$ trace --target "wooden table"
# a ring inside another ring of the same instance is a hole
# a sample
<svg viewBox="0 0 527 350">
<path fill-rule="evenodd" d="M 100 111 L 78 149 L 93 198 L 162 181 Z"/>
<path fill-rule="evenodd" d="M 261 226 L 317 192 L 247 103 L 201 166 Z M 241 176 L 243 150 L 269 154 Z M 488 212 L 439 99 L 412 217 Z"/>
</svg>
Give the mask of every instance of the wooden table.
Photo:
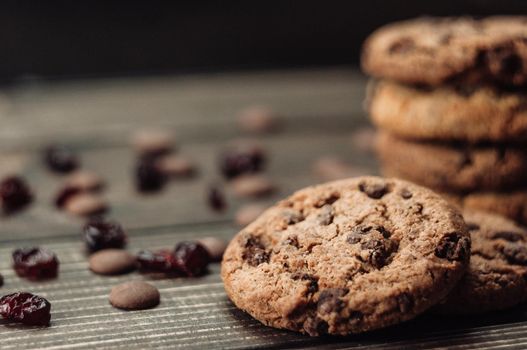
<svg viewBox="0 0 527 350">
<path fill-rule="evenodd" d="M 112 207 L 111 217 L 121 222 L 129 230 L 129 251 L 173 247 L 177 241 L 215 235 L 228 239 L 238 231 L 232 223 L 233 212 L 244 202 L 229 196 L 229 209 L 222 215 L 211 212 L 205 200 L 207 185 L 220 179 L 216 160 L 219 150 L 230 140 L 244 136 L 237 127 L 235 115 L 242 108 L 256 103 L 270 106 L 283 116 L 284 126 L 280 132 L 257 138 L 268 149 L 270 161 L 267 172 L 281 188 L 278 194 L 261 202 L 269 203 L 297 189 L 320 181 L 309 171 L 313 161 L 322 155 L 333 154 L 345 157 L 361 172 L 376 173 L 375 159 L 368 150 L 356 146 L 352 133 L 368 125 L 362 106 L 365 78 L 353 70 L 341 68 L 321 71 L 281 71 L 261 73 L 204 75 L 56 82 L 28 81 L 6 91 L 0 98 L 0 175 L 19 173 L 26 177 L 36 193 L 37 199 L 30 209 L 16 216 L 0 219 L 0 272 L 4 277 L 3 295 L 18 290 L 26 290 L 46 297 L 52 304 L 52 323 L 50 328 L 28 328 L 10 324 L 0 327 L 0 349 L 38 348 L 43 349 L 180 347 L 201 349 L 222 348 L 282 348 L 286 347 L 343 348 L 457 347 L 462 348 L 527 348 L 527 319 L 525 309 L 470 318 L 454 318 L 426 315 L 405 324 L 360 336 L 313 338 L 265 327 L 235 308 L 226 298 L 219 274 L 219 264 L 213 264 L 209 275 L 194 279 L 152 279 L 137 273 L 116 277 L 101 277 L 89 272 L 80 235 L 81 220 L 69 216 L 53 208 L 51 201 L 60 184 L 60 177 L 47 172 L 40 161 L 43 146 L 56 142 L 69 145 L 80 152 L 84 168 L 93 170 L 104 176 L 109 185 L 105 194 Z M 135 157 L 128 143 L 129 134 L 144 127 L 171 129 L 177 137 L 181 153 L 194 157 L 201 171 L 197 179 L 172 182 L 162 193 L 147 196 L 137 194 L 133 187 L 131 170 Z M 43 246 L 57 253 L 61 262 L 59 278 L 48 282 L 28 282 L 17 277 L 11 267 L 11 251 L 17 246 Z M 131 279 L 147 279 L 159 288 L 163 300 L 157 308 L 145 311 L 125 312 L 112 308 L 106 299 L 112 285 Z"/>
</svg>

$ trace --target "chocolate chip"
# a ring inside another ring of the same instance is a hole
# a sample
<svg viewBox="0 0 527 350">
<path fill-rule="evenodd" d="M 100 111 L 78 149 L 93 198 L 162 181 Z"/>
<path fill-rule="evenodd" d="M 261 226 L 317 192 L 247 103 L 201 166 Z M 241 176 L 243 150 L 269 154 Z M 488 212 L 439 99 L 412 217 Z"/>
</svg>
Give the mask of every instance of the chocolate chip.
<svg viewBox="0 0 527 350">
<path fill-rule="evenodd" d="M 322 207 L 317 215 L 317 220 L 319 224 L 324 225 L 328 225 L 332 223 L 333 222 L 334 214 L 333 209 L 331 205 L 328 204 Z"/>
<path fill-rule="evenodd" d="M 315 316 L 316 317 L 308 317 L 304 323 L 303 325 L 303 329 L 311 336 L 318 336 L 323 335 L 328 333 L 329 327 L 328 323 L 320 318 Z"/>
<path fill-rule="evenodd" d="M 391 44 L 388 49 L 389 54 L 401 54 L 406 53 L 414 49 L 415 47 L 415 43 L 413 39 L 409 37 L 402 37 Z"/>
<path fill-rule="evenodd" d="M 297 248 L 299 247 L 299 245 L 298 238 L 295 236 L 289 236 L 284 242 L 284 244 L 293 246 Z"/>
<path fill-rule="evenodd" d="M 359 185 L 359 189 L 360 191 L 365 193 L 368 197 L 375 199 L 379 199 L 383 197 L 389 190 L 387 185 L 382 183 L 371 183 L 361 182 Z"/>
<path fill-rule="evenodd" d="M 307 291 L 312 294 L 318 291 L 318 278 L 312 275 L 304 273 L 296 272 L 291 275 L 292 280 L 297 280 L 308 281 L 308 287 Z"/>
<path fill-rule="evenodd" d="M 393 252 L 397 249 L 398 245 L 396 242 L 388 239 L 373 239 L 365 241 L 361 244 L 361 248 L 370 251 L 369 258 L 369 263 L 376 268 L 380 268 L 386 265 L 388 259 Z"/>
<path fill-rule="evenodd" d="M 207 196 L 207 200 L 210 208 L 217 212 L 222 212 L 226 209 L 227 205 L 227 203 L 224 195 L 222 190 L 218 187 L 214 185 L 211 185 L 208 189 Z"/>
<path fill-rule="evenodd" d="M 404 188 L 400 191 L 401 198 L 402 197 L 404 199 L 409 199 L 413 196 L 412 191 L 411 193 L 408 189 Z"/>
<path fill-rule="evenodd" d="M 227 242 L 224 240 L 217 237 L 205 237 L 197 240 L 205 247 L 207 251 L 208 251 L 212 261 L 221 261 L 224 252 L 227 246 Z"/>
<path fill-rule="evenodd" d="M 89 266 L 90 270 L 97 274 L 106 275 L 115 275 L 133 271 L 136 267 L 136 257 L 124 250 L 118 249 L 104 249 L 91 255 L 89 259 Z"/>
<path fill-rule="evenodd" d="M 439 244 L 435 250 L 435 255 L 440 258 L 446 259 L 450 261 L 463 261 L 469 257 L 470 251 L 470 241 L 467 237 L 463 237 L 456 233 L 448 233 L 440 240 Z"/>
<path fill-rule="evenodd" d="M 507 46 L 498 47 L 492 50 L 482 52 L 478 58 L 481 62 L 485 63 L 490 73 L 499 80 L 504 80 L 508 82 L 514 79 L 517 74 L 522 71 L 523 67 L 522 59 L 518 54 L 513 45 L 505 45 Z"/>
<path fill-rule="evenodd" d="M 502 251 L 505 256 L 509 262 L 509 263 L 519 265 L 527 265 L 527 248 L 523 246 L 515 245 L 510 245 L 505 247 L 504 247 Z"/>
<path fill-rule="evenodd" d="M 265 248 L 258 238 L 254 237 L 250 237 L 245 240 L 244 246 L 244 252 L 242 253 L 242 257 L 249 265 L 253 266 L 257 266 L 261 264 L 269 261 L 270 255 L 265 249 Z"/>
<path fill-rule="evenodd" d="M 159 304 L 160 300 L 159 290 L 150 284 L 140 281 L 131 281 L 114 286 L 111 290 L 109 297 L 110 302 L 114 307 L 127 310 L 140 310 L 153 307 Z"/>
<path fill-rule="evenodd" d="M 480 226 L 478 224 L 470 222 L 466 222 L 467 229 L 470 231 L 480 230 Z"/>
<path fill-rule="evenodd" d="M 414 301 L 412 296 L 407 293 L 403 293 L 398 296 L 397 297 L 397 302 L 399 306 L 399 308 L 402 313 L 405 313 L 410 312 L 414 305 Z"/>
<path fill-rule="evenodd" d="M 454 89 L 457 94 L 463 97 L 467 98 L 473 95 L 479 88 L 479 87 L 475 85 L 457 84 L 455 86 L 454 84 Z"/>
<path fill-rule="evenodd" d="M 317 310 L 319 314 L 323 315 L 327 315 L 333 312 L 339 312 L 346 305 L 340 298 L 345 295 L 350 291 L 344 288 L 331 288 L 321 291 L 317 305 Z"/>
<path fill-rule="evenodd" d="M 67 200 L 64 206 L 65 209 L 68 213 L 79 216 L 90 216 L 99 215 L 105 213 L 108 209 L 108 205 L 105 200 L 101 197 L 97 195 L 89 193 L 82 193 L 73 196 Z"/>
<path fill-rule="evenodd" d="M 286 224 L 291 225 L 296 224 L 304 220 L 305 218 L 301 212 L 293 209 L 286 209 L 282 212 L 282 216 L 286 219 Z"/>
<path fill-rule="evenodd" d="M 492 236 L 493 239 L 503 239 L 508 241 L 511 242 L 523 241 L 524 237 L 522 234 L 514 232 L 506 231 L 498 231 L 500 232 L 495 232 Z"/>
</svg>

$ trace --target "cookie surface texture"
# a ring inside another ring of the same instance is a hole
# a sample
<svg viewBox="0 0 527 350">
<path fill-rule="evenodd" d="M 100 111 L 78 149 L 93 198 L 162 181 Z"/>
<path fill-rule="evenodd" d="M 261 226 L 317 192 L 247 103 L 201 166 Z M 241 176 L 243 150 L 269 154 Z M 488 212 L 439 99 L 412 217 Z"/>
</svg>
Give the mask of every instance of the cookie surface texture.
<svg viewBox="0 0 527 350">
<path fill-rule="evenodd" d="M 470 252 L 470 238 L 461 214 L 438 195 L 428 190 L 404 181 L 374 177 L 358 177 L 306 188 L 297 192 L 269 209 L 235 236 L 225 252 L 222 264 L 222 276 L 227 294 L 235 305 L 266 325 L 297 331 L 311 335 L 356 333 L 388 326 L 413 318 L 444 298 L 460 278 L 467 266 Z"/>
<path fill-rule="evenodd" d="M 527 18 L 520 16 L 496 16 L 478 20 L 471 18 L 420 18 L 386 25 L 373 33 L 365 42 L 362 55 L 362 66 L 367 73 L 376 77 L 381 77 L 412 84 L 438 85 L 451 82 L 467 84 L 491 83 L 512 86 L 518 86 L 527 84 Z"/>
</svg>

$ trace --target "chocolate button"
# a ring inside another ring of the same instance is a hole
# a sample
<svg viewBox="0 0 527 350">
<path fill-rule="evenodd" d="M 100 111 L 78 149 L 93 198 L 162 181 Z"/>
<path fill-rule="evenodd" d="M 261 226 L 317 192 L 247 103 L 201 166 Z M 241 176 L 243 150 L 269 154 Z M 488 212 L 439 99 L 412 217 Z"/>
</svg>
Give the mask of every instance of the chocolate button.
<svg viewBox="0 0 527 350">
<path fill-rule="evenodd" d="M 240 112 L 238 119 L 239 125 L 242 130 L 251 133 L 264 133 L 276 130 L 278 126 L 279 122 L 277 116 L 269 109 L 265 107 L 261 106 L 253 106 L 245 109 Z"/>
<path fill-rule="evenodd" d="M 198 242 L 206 248 L 210 256 L 213 261 L 220 261 L 227 246 L 227 242 L 219 238 L 215 237 L 206 237 L 204 238 L 198 239 Z"/>
<path fill-rule="evenodd" d="M 91 255 L 89 259 L 89 267 L 92 272 L 103 275 L 113 275 L 125 273 L 133 270 L 136 266 L 136 260 L 134 256 L 125 250 L 117 249 L 105 249 Z"/>
<path fill-rule="evenodd" d="M 259 197 L 267 195 L 271 193 L 275 190 L 275 186 L 268 178 L 261 175 L 245 175 L 237 178 L 232 181 L 232 188 L 235 194 L 240 197 Z"/>
<path fill-rule="evenodd" d="M 173 136 L 168 132 L 161 130 L 142 130 L 134 134 L 132 138 L 132 143 L 137 152 L 142 155 L 155 155 L 164 154 L 169 152 L 174 149 L 174 143 Z"/>
<path fill-rule="evenodd" d="M 175 177 L 187 177 L 192 176 L 195 172 L 195 166 L 193 162 L 189 159 L 183 156 L 179 155 L 169 155 L 161 158 L 157 161 L 157 165 L 161 171 L 163 173 L 168 176 Z"/>
<path fill-rule="evenodd" d="M 73 196 L 69 199 L 67 201 L 64 206 L 65 210 L 71 214 L 79 216 L 88 216 L 105 213 L 108 208 L 107 204 L 103 198 L 97 195 L 92 194 L 88 193 L 82 193 Z"/>
<path fill-rule="evenodd" d="M 250 204 L 243 206 L 236 212 L 235 216 L 235 220 L 236 224 L 242 227 L 246 226 L 256 219 L 266 208 L 265 206 L 258 204 Z"/>
<path fill-rule="evenodd" d="M 141 281 L 132 281 L 114 286 L 110 292 L 109 299 L 110 304 L 117 308 L 128 310 L 139 310 L 154 307 L 160 303 L 160 294 L 156 287 Z"/>
<path fill-rule="evenodd" d="M 98 190 L 102 188 L 104 184 L 104 182 L 100 176 L 95 173 L 88 171 L 77 171 L 69 176 L 65 179 L 65 183 L 66 187 L 78 188 L 81 191 L 94 191 Z"/>
</svg>

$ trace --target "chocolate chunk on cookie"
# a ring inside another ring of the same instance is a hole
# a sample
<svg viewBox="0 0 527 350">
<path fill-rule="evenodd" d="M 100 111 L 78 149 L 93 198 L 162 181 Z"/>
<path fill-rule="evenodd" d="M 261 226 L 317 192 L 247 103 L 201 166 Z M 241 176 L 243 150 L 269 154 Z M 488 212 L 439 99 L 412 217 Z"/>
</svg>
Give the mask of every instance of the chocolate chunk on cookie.
<svg viewBox="0 0 527 350">
<path fill-rule="evenodd" d="M 303 189 L 265 211 L 262 215 L 237 234 L 230 243 L 223 257 L 222 276 L 227 294 L 234 304 L 266 325 L 297 331 L 311 335 L 356 333 L 384 327 L 413 318 L 444 298 L 460 279 L 467 265 L 470 252 L 469 234 L 460 213 L 438 195 L 426 189 L 404 181 L 374 177 L 362 177 L 332 182 Z"/>
<path fill-rule="evenodd" d="M 402 178 L 441 191 L 459 192 L 482 191 L 500 191 L 518 187 L 527 181 L 527 148 L 523 146 L 505 146 L 501 147 L 452 145 L 427 142 L 413 142 L 396 137 L 384 132 L 379 132 L 376 139 L 376 148 L 384 175 Z"/>
<path fill-rule="evenodd" d="M 387 25 L 374 32 L 365 42 L 362 55 L 362 66 L 365 71 L 373 76 L 387 78 L 402 82 L 414 84 L 439 85 L 448 82 L 478 83 L 487 82 L 508 85 L 523 85 L 527 83 L 527 17 L 517 16 L 495 16 L 479 20 L 471 18 L 419 18 Z"/>
<path fill-rule="evenodd" d="M 434 88 L 422 88 L 400 84 L 392 81 L 381 80 L 377 82 L 371 82 L 368 89 L 367 108 L 370 116 L 374 124 L 383 129 L 401 137 L 422 140 L 452 140 L 465 141 L 473 143 L 485 141 L 501 142 L 522 141 L 527 141 L 527 94 L 525 90 L 507 91 L 486 86 L 481 86 L 468 88 L 463 86 L 445 85 Z"/>
<path fill-rule="evenodd" d="M 471 257 L 469 267 L 466 273 L 458 284 L 445 300 L 434 309 L 439 312 L 459 314 L 478 313 L 508 308 L 527 300 L 527 231 L 504 217 L 486 213 L 473 211 L 464 211 L 464 217 L 469 227 L 472 241 Z"/>
</svg>

